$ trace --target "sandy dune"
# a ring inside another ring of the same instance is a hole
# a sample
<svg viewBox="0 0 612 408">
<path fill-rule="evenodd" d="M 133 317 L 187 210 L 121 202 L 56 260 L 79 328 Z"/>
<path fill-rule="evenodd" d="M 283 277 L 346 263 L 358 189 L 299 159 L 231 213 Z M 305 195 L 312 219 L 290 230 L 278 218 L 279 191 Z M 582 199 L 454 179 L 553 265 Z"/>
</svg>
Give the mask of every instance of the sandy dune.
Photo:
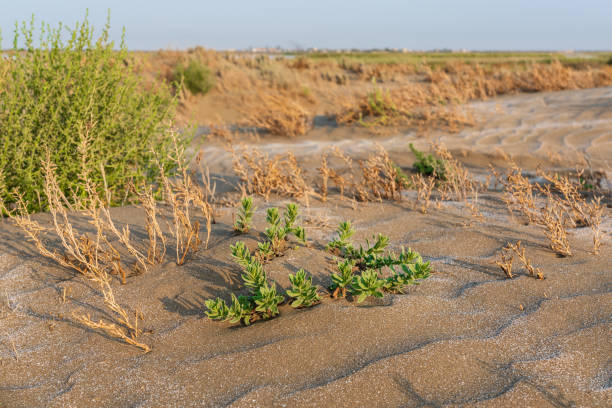
<svg viewBox="0 0 612 408">
<path fill-rule="evenodd" d="M 562 259 L 553 254 L 540 227 L 522 224 L 509 216 L 499 192 L 491 191 L 480 196 L 484 221 L 474 221 L 461 203 L 446 203 L 424 215 L 412 208 L 414 193 L 409 191 L 401 202 L 359 204 L 356 210 L 346 201 L 332 196 L 326 205 L 312 200 L 308 209 L 302 207 L 302 218 L 312 245 L 294 249 L 267 265 L 268 276 L 286 290 L 290 286 L 286 275 L 303 266 L 321 288 L 327 286 L 336 258 L 323 249 L 340 220 L 354 220 L 357 243 L 380 231 L 390 236 L 393 249 L 409 245 L 433 263 L 434 275 L 404 295 L 390 295 L 361 304 L 328 298 L 312 309 L 298 311 L 282 305 L 280 318 L 243 327 L 209 321 L 204 314 L 204 299 L 240 291 L 240 268 L 230 259 L 229 245 L 242 238 L 252 249 L 264 229 L 265 207 L 285 204 L 286 200 L 258 204 L 254 228 L 247 236 L 236 237 L 232 231 L 232 209 L 224 208 L 214 228 L 210 245 L 180 267 L 170 262 L 114 288 L 121 304 L 144 311 L 147 333 L 142 339 L 154 348 L 148 354 L 74 323 L 72 312 L 83 311 L 98 316 L 105 314 L 100 297 L 88 281 L 43 259 L 5 219 L 0 225 L 0 407 L 166 407 L 209 406 L 262 407 L 375 406 L 434 407 L 438 406 L 509 407 L 603 407 L 612 405 L 612 220 L 610 207 L 605 211 L 602 255 L 590 255 L 591 237 L 589 228 L 571 229 L 570 241 L 576 255 Z M 594 166 L 605 168 L 612 152 L 612 88 L 502 98 L 472 105 L 475 113 L 486 118 L 482 125 L 442 139 L 454 150 L 467 150 L 466 157 L 494 158 L 496 147 L 533 163 L 545 162 L 548 150 L 566 155 L 568 148 L 588 153 Z M 373 142 L 358 134 L 353 141 L 345 140 L 347 129 L 315 129 L 310 141 L 274 141 L 263 148 L 269 152 L 296 151 L 304 163 L 316 163 L 327 140 L 346 147 L 356 156 L 367 153 Z M 528 256 L 547 278 L 541 281 L 522 274 L 507 281 L 495 263 L 500 248 L 508 241 L 522 239 Z M 414 135 L 374 139 L 390 149 L 400 166 L 409 166 L 413 160 L 405 145 L 410 140 L 426 143 Z M 207 162 L 215 174 L 229 178 L 228 158 L 220 147 L 206 148 Z M 143 218 L 135 208 L 127 207 L 113 211 L 119 221 L 134 224 L 134 237 L 142 233 Z M 67 288 L 67 302 L 61 302 L 62 288 Z"/>
</svg>

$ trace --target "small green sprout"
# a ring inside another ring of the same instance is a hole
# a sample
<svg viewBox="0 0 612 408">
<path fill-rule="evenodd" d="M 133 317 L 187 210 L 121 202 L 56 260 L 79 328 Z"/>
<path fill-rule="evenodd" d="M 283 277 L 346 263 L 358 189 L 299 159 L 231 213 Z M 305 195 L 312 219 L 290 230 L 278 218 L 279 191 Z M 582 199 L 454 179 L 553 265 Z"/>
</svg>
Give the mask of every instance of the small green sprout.
<svg viewBox="0 0 612 408">
<path fill-rule="evenodd" d="M 377 271 L 372 269 L 368 269 L 359 276 L 356 277 L 350 288 L 351 293 L 357 296 L 357 302 L 360 303 L 364 301 L 368 296 L 379 297 L 384 297 L 382 290 L 385 283 L 385 281 L 379 278 Z"/>
<path fill-rule="evenodd" d="M 288 203 L 284 214 L 285 228 L 288 231 L 292 229 L 294 224 L 297 219 L 298 213 L 298 208 L 297 204 L 293 203 Z"/>
<path fill-rule="evenodd" d="M 353 283 L 354 278 L 353 269 L 354 266 L 351 260 L 346 259 L 345 261 L 339 262 L 337 266 L 340 273 L 338 274 L 334 273 L 331 278 L 333 283 L 332 286 L 333 292 L 332 297 L 336 298 L 340 292 L 342 297 L 346 297 L 346 291 L 348 286 Z"/>
<path fill-rule="evenodd" d="M 248 232 L 250 228 L 251 223 L 254 210 L 252 197 L 244 197 L 241 201 L 237 218 L 234 224 L 234 229 L 235 231 L 243 234 Z"/>
<path fill-rule="evenodd" d="M 289 274 L 289 279 L 292 285 L 292 289 L 287 291 L 287 295 L 295 299 L 290 305 L 295 308 L 302 307 L 309 307 L 315 305 L 320 301 L 320 297 L 315 286 L 312 285 L 312 277 L 307 277 L 304 269 L 301 269 L 296 272 L 296 275 Z"/>
<path fill-rule="evenodd" d="M 282 220 L 278 208 L 269 208 L 267 211 L 267 215 L 266 219 L 269 225 L 269 226 L 265 231 L 265 235 L 271 244 L 271 248 L 274 254 L 281 255 L 285 248 L 287 239 L 289 234 L 293 234 L 301 243 L 306 243 L 306 236 L 304 228 L 300 226 L 294 226 L 299 213 L 297 204 L 289 203 L 286 207 Z M 281 221 L 284 221 L 284 225 L 281 225 Z"/>
<path fill-rule="evenodd" d="M 237 263 L 244 267 L 248 266 L 252 261 L 252 257 L 249 250 L 246 246 L 244 242 L 239 241 L 234 245 L 230 245 L 230 251 L 231 249 L 232 256 Z"/>
<path fill-rule="evenodd" d="M 263 262 L 264 262 L 270 259 L 274 254 L 274 253 L 271 248 L 271 242 L 269 241 L 264 241 L 266 242 L 262 242 L 258 243 L 258 258 Z"/>
<path fill-rule="evenodd" d="M 340 224 L 337 230 L 338 238 L 335 239 L 328 243 L 327 248 L 328 250 L 332 250 L 336 249 L 340 250 L 350 245 L 350 239 L 354 234 L 355 232 L 351 225 L 351 223 L 347 221 L 340 223 Z"/>
<path fill-rule="evenodd" d="M 297 240 L 303 244 L 306 244 L 306 235 L 305 230 L 303 227 L 299 226 L 294 228 L 293 229 L 293 233 L 297 239 Z"/>
<path fill-rule="evenodd" d="M 260 262 L 254 260 L 251 264 L 247 265 L 244 272 L 242 276 L 244 283 L 253 293 L 257 291 L 257 289 L 264 285 L 266 282 L 266 275 L 263 267 Z"/>
</svg>

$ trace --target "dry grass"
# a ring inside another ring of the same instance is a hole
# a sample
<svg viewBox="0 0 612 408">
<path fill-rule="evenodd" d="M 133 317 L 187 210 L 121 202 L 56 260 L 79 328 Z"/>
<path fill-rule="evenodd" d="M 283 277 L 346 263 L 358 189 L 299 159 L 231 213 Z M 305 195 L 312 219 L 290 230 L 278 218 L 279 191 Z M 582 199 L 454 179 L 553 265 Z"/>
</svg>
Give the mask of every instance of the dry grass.
<svg viewBox="0 0 612 408">
<path fill-rule="evenodd" d="M 401 191 L 404 186 L 397 167 L 393 162 L 384 148 L 379 145 L 376 153 L 371 154 L 367 160 L 359 162 L 363 179 L 362 186 L 368 189 L 372 198 L 379 201 L 386 200 L 401 200 Z"/>
<path fill-rule="evenodd" d="M 508 278 L 512 279 L 514 276 L 512 272 L 513 259 L 513 253 L 512 246 L 509 242 L 502 250 L 499 256 L 500 259 L 495 262 L 502 270 L 506 276 Z"/>
<path fill-rule="evenodd" d="M 539 279 L 544 279 L 544 275 L 542 273 L 539 268 L 534 268 L 530 261 L 525 254 L 525 248 L 522 246 L 521 241 L 517 241 L 516 244 L 509 244 L 509 246 L 519 258 L 525 267 L 528 271 L 530 276 Z"/>
<path fill-rule="evenodd" d="M 470 197 L 477 197 L 478 191 L 483 187 L 474 178 L 472 174 L 451 154 L 443 143 L 431 143 L 436 156 L 444 161 L 445 173 L 439 188 L 440 193 L 443 200 L 467 201 Z"/>
<path fill-rule="evenodd" d="M 293 137 L 305 134 L 312 127 L 312 121 L 310 113 L 296 101 L 280 93 L 261 93 L 252 104 L 248 105 L 243 111 L 246 117 L 244 125 L 257 128 L 276 135 Z"/>
<path fill-rule="evenodd" d="M 436 181 L 435 177 L 425 177 L 420 174 L 415 175 L 411 176 L 412 184 L 416 187 L 417 191 L 417 200 L 415 204 L 423 214 L 426 214 L 430 205 L 431 201 L 430 202 L 431 195 L 436 185 Z"/>
<path fill-rule="evenodd" d="M 215 119 L 207 104 L 200 104 L 201 100 L 213 99 L 219 111 L 243 112 L 243 118 L 237 119 L 235 115 L 223 115 L 222 124 L 239 123 L 246 117 L 246 123 L 282 135 L 300 135 L 309 129 L 313 112 L 324 112 L 337 118 L 339 123 L 359 123 L 370 127 L 375 131 L 383 131 L 388 127 L 408 126 L 421 128 L 440 127 L 454 132 L 475 122 L 469 112 L 461 107 L 467 102 L 507 94 L 598 87 L 612 85 L 612 67 L 604 66 L 578 68 L 555 61 L 551 63 L 517 63 L 506 59 L 494 64 L 482 65 L 453 60 L 440 64 L 429 64 L 415 56 L 410 62 L 400 59 L 391 64 L 365 59 L 361 61 L 310 58 L 306 55 L 291 60 L 246 53 L 220 53 L 198 47 L 186 52 L 166 51 L 136 55 L 135 67 L 152 84 L 155 80 L 155 73 L 160 72 L 159 79 L 169 78 L 175 66 L 188 60 L 196 60 L 208 67 L 215 77 L 215 88 L 205 96 L 183 95 L 180 117 L 186 122 L 196 115 L 201 123 Z"/>
<path fill-rule="evenodd" d="M 233 169 L 245 185 L 245 189 L 248 194 L 257 194 L 268 200 L 272 193 L 295 198 L 307 198 L 315 193 L 304 177 L 304 171 L 298 164 L 294 155 L 290 152 L 285 155 L 278 155 L 271 158 L 267 155 L 262 154 L 259 150 L 243 148 L 241 153 L 230 147 L 233 158 Z"/>
<path fill-rule="evenodd" d="M 152 350 L 149 346 L 137 340 L 142 331 L 138 326 L 138 320 L 144 320 L 143 314 L 136 311 L 131 319 L 127 311 L 116 302 L 112 289 L 108 281 L 100 282 L 105 304 L 114 314 L 115 322 L 106 322 L 101 319 L 96 322 L 92 320 L 90 314 L 78 314 L 74 313 L 73 316 L 77 321 L 85 326 L 95 330 L 100 330 L 112 337 L 118 338 L 133 346 L 140 348 L 146 353 Z"/>
<path fill-rule="evenodd" d="M 588 226 L 593 231 L 593 253 L 600 253 L 602 232 L 600 228 L 603 212 L 601 201 L 602 196 L 595 196 L 589 203 L 580 192 L 580 184 L 571 180 L 568 175 L 550 174 L 541 171 L 537 173 L 546 180 L 548 184 L 531 183 L 522 173 L 521 169 L 513 163 L 511 170 L 503 176 L 495 174 L 497 178 L 504 187 L 505 194 L 504 199 L 510 213 L 517 211 L 526 217 L 528 221 L 542 226 L 550 242 L 550 246 L 553 251 L 562 256 L 571 256 L 572 252 L 567 236 L 567 226 L 574 228 Z M 539 204 L 538 193 L 545 199 L 545 204 Z M 579 171 L 576 176 L 579 181 L 583 172 Z"/>
<path fill-rule="evenodd" d="M 521 241 L 518 241 L 514 244 L 509 243 L 504 247 L 503 247 L 496 263 L 508 278 L 512 279 L 514 276 L 512 270 L 514 255 L 518 256 L 519 259 L 527 270 L 530 276 L 542 280 L 544 276 L 540 269 L 533 267 L 530 260 L 525 256 L 525 249 L 522 245 Z"/>
</svg>

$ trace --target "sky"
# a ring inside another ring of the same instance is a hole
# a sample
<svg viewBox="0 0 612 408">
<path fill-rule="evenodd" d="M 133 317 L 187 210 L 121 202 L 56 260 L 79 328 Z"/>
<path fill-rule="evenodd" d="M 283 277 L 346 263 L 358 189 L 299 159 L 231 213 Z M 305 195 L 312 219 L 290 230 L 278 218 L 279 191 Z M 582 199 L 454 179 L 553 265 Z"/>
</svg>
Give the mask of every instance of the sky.
<svg viewBox="0 0 612 408">
<path fill-rule="evenodd" d="M 612 0 L 352 0 L 147 0 L 0 0 L 0 24 L 3 40 L 1 48 L 9 48 L 12 43 L 12 33 L 15 21 L 29 20 L 34 13 L 37 22 L 43 21 L 55 25 L 60 21 L 70 26 L 82 19 L 89 8 L 89 21 L 97 28 L 102 28 L 110 8 L 112 37 L 118 41 L 125 26 L 128 48 L 136 50 L 181 49 L 197 46 L 218 49 L 245 49 L 251 47 L 280 46 L 287 49 L 327 48 L 340 49 L 405 48 L 413 50 L 443 49 L 500 50 L 612 50 Z"/>
</svg>

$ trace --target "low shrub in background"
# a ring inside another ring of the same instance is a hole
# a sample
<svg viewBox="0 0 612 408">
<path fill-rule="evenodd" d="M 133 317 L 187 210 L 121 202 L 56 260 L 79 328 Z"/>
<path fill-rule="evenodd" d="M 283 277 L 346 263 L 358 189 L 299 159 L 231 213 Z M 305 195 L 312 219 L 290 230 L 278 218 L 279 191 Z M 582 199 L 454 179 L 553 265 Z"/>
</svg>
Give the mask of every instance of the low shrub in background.
<svg viewBox="0 0 612 408">
<path fill-rule="evenodd" d="M 43 210 L 49 207 L 39 193 L 45 189 L 41 160 L 49 152 L 49 158 L 57 167 L 57 180 L 62 192 L 73 202 L 74 197 L 86 195 L 79 177 L 80 165 L 77 148 L 86 137 L 89 141 L 91 159 L 88 170 L 93 182 L 100 186 L 106 183 L 113 205 L 125 201 L 130 182 L 136 185 L 159 181 L 159 168 L 170 174 L 176 169 L 176 162 L 171 159 L 172 139 L 169 133 L 176 103 L 167 84 L 157 84 L 149 90 L 132 70 L 124 39 L 117 50 L 109 37 L 110 22 L 106 24 L 97 40 L 93 40 L 94 31 L 86 18 L 70 29 L 60 24 L 56 29 L 42 24 L 39 43 L 35 44 L 34 18 L 29 24 L 16 25 L 13 47 L 0 61 L 0 173 L 3 173 L 4 186 L 0 188 L 0 197 L 10 206 L 14 205 L 14 197 L 10 192 L 16 189 L 22 194 L 30 212 Z M 153 151 L 157 154 L 162 166 L 154 164 Z M 102 181 L 102 167 L 107 179 Z"/>
<path fill-rule="evenodd" d="M 191 59 L 187 64 L 179 63 L 176 67 L 173 74 L 174 80 L 180 83 L 182 82 L 185 87 L 194 95 L 199 94 L 203 95 L 209 92 L 214 86 L 214 80 L 213 75 L 208 67 L 201 63 L 199 60 Z"/>
</svg>

